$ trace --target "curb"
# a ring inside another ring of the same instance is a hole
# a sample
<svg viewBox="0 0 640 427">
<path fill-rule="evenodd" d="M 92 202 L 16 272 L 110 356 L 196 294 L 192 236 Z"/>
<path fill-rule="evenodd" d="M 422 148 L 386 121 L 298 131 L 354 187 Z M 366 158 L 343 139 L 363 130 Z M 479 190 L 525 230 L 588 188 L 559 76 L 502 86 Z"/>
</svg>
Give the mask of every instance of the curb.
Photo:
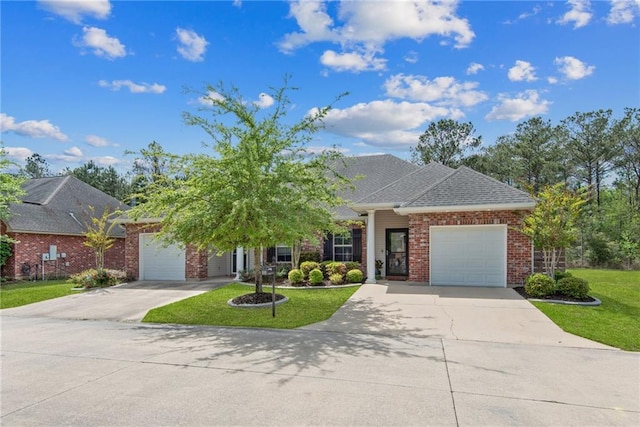
<svg viewBox="0 0 640 427">
<path fill-rule="evenodd" d="M 597 306 L 601 305 L 601 300 L 594 297 L 590 297 L 596 300 L 591 302 L 582 302 L 568 301 L 560 300 L 546 299 L 542 299 L 528 298 L 529 301 L 544 302 L 552 303 L 557 304 L 571 305 L 586 306 Z"/>
</svg>

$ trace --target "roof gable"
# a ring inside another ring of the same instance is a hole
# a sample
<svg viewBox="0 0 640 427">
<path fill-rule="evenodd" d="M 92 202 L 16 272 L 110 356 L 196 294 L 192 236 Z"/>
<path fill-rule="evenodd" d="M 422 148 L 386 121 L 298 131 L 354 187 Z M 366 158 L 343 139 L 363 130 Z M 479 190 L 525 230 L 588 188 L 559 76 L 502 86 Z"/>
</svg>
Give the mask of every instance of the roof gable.
<svg viewBox="0 0 640 427">
<path fill-rule="evenodd" d="M 127 210 L 128 207 L 116 199 L 72 176 L 59 176 L 61 177 L 41 178 L 28 180 L 22 185 L 26 193 L 22 198 L 23 202 L 10 205 L 11 216 L 6 221 L 9 231 L 16 232 L 51 234 L 80 235 L 86 231 L 85 223 L 89 221 L 89 206 L 93 207 L 96 215 L 101 215 L 105 208 L 112 210 Z M 123 232 L 119 227 L 115 227 L 113 235 L 123 236 Z"/>
</svg>

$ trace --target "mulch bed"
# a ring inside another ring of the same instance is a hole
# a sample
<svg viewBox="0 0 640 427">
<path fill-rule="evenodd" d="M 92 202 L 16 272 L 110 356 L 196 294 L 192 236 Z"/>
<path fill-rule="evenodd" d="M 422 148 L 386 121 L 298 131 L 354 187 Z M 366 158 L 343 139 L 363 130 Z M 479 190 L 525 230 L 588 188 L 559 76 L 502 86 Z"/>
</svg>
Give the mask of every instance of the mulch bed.
<svg viewBox="0 0 640 427">
<path fill-rule="evenodd" d="M 568 296 L 560 294 L 555 294 L 545 297 L 533 297 L 527 294 L 524 287 L 520 286 L 513 289 L 526 299 L 532 298 L 544 300 L 555 300 L 573 302 L 595 302 L 596 300 L 589 296 L 581 299 Z"/>
<path fill-rule="evenodd" d="M 235 298 L 231 301 L 235 304 L 263 304 L 272 302 L 272 293 L 261 292 L 263 293 L 254 293 L 242 295 Z M 275 294 L 275 300 L 277 301 L 281 300 L 285 298 L 283 295 Z"/>
</svg>

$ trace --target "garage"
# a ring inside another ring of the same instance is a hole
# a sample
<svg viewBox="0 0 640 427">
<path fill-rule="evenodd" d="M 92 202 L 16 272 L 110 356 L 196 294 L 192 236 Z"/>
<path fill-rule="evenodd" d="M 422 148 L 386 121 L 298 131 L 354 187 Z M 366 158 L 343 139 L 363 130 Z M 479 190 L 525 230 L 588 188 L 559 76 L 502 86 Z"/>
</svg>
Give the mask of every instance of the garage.
<svg viewBox="0 0 640 427">
<path fill-rule="evenodd" d="M 140 258 L 140 280 L 185 280 L 185 251 L 176 245 L 170 245 L 164 248 L 162 243 L 154 239 L 154 234 L 140 234 L 139 244 Z"/>
<path fill-rule="evenodd" d="M 468 226 L 430 226 L 430 284 L 438 286 L 473 286 L 506 287 L 507 231 L 507 225 L 489 225 L 477 226 L 472 225 Z"/>
</svg>

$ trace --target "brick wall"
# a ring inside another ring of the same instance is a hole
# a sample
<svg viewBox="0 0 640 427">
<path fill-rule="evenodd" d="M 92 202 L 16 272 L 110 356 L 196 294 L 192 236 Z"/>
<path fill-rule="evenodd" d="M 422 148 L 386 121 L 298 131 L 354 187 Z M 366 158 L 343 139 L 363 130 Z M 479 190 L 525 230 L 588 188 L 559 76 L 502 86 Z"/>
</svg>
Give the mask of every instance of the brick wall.
<svg viewBox="0 0 640 427">
<path fill-rule="evenodd" d="M 57 246 L 57 252 L 60 256 L 63 252 L 67 257 L 44 262 L 44 269 L 45 277 L 63 277 L 96 267 L 94 250 L 83 244 L 85 240 L 83 236 L 73 236 L 19 233 L 7 233 L 10 237 L 18 241 L 13 247 L 13 255 L 8 261 L 2 272 L 3 277 L 22 279 L 28 278 L 22 271 L 23 264 L 28 263 L 31 268 L 31 276 L 35 275 L 36 270 L 39 279 L 42 273 L 42 253 L 48 253 L 50 244 Z M 123 270 L 125 266 L 125 239 L 119 237 L 112 247 L 105 254 L 105 268 Z"/>
<path fill-rule="evenodd" d="M 125 251 L 125 268 L 128 276 L 139 279 L 139 235 L 142 233 L 154 233 L 160 231 L 161 224 L 126 224 Z M 197 280 L 206 279 L 208 276 L 208 253 L 205 251 L 199 251 L 192 245 L 187 245 L 185 256 L 185 269 L 186 279 Z"/>
<path fill-rule="evenodd" d="M 457 212 L 414 214 L 409 214 L 409 281 L 429 282 L 430 270 L 429 259 L 430 241 L 429 226 L 459 225 L 507 224 L 508 228 L 507 235 L 507 285 L 512 286 L 522 285 L 524 279 L 531 273 L 532 259 L 531 240 L 512 228 L 520 225 L 526 212 L 515 211 L 480 211 L 478 212 Z"/>
</svg>

